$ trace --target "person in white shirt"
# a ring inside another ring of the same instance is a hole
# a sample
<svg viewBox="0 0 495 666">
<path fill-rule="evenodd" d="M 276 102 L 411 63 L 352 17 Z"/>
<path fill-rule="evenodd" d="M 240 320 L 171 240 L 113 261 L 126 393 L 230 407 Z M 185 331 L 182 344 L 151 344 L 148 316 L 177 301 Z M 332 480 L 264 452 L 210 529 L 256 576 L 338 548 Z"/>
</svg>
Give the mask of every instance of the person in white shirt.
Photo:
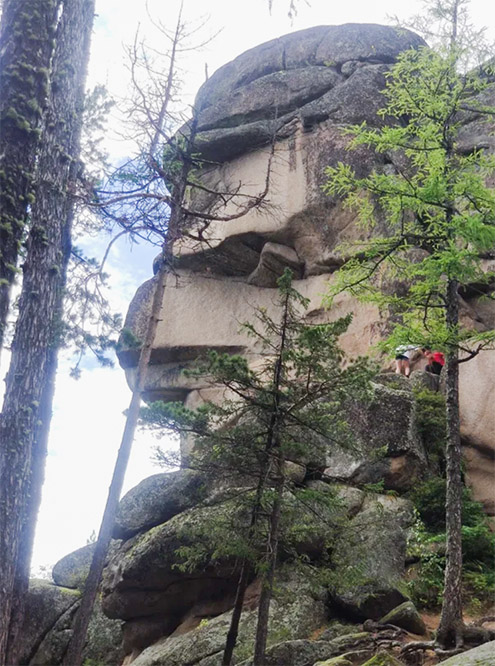
<svg viewBox="0 0 495 666">
<path fill-rule="evenodd" d="M 396 348 L 396 354 L 395 358 L 396 364 L 396 374 L 401 374 L 409 378 L 410 372 L 410 357 L 412 353 L 417 347 L 413 345 L 402 345 Z"/>
</svg>

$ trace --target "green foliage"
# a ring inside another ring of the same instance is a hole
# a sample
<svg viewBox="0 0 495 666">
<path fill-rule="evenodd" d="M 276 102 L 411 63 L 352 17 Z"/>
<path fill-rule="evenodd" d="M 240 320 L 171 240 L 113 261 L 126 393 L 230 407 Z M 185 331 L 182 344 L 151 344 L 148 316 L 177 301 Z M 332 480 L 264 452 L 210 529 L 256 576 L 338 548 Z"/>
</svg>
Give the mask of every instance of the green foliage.
<svg viewBox="0 0 495 666">
<path fill-rule="evenodd" d="M 124 327 L 121 331 L 119 343 L 119 348 L 125 347 L 131 349 L 139 349 L 142 345 L 142 341 L 128 328 Z"/>
<path fill-rule="evenodd" d="M 188 374 L 224 391 L 221 403 L 207 403 L 193 411 L 178 403 L 155 403 L 142 410 L 142 425 L 159 433 L 165 429 L 194 437 L 194 450 L 190 457 L 190 466 L 201 471 L 212 484 L 223 489 L 213 500 L 217 504 L 214 514 L 188 524 L 187 517 L 182 520 L 182 546 L 177 552 L 180 562 L 177 566 L 190 571 L 216 560 L 239 558 L 249 565 L 250 570 L 268 581 L 275 562 L 271 561 L 274 513 L 280 505 L 280 521 L 277 527 L 278 558 L 306 568 L 308 575 L 337 584 L 328 565 L 336 541 L 348 528 L 347 514 L 340 500 L 324 485 L 325 491 L 300 486 L 291 480 L 287 463 L 291 461 L 302 464 L 325 460 L 327 450 L 337 443 L 343 447 L 352 445 L 352 437 L 344 416 L 344 403 L 350 398 L 366 401 L 372 397 L 371 380 L 376 371 L 365 358 L 346 359 L 338 344 L 339 337 L 349 326 L 350 316 L 321 326 L 307 325 L 305 315 L 308 303 L 292 286 L 292 274 L 287 270 L 279 281 L 280 320 L 276 321 L 263 309 L 256 310 L 254 322 L 243 324 L 243 330 L 254 338 L 261 362 L 250 365 L 245 357 L 210 351 Z"/>
<path fill-rule="evenodd" d="M 414 394 L 416 405 L 416 424 L 428 454 L 443 455 L 446 439 L 446 412 L 445 399 L 442 393 L 423 388 L 414 390 Z"/>
<path fill-rule="evenodd" d="M 380 494 L 384 494 L 384 480 L 380 480 L 379 482 L 373 483 L 363 484 L 362 489 L 366 492 Z"/>
<path fill-rule="evenodd" d="M 445 479 L 433 478 L 417 487 L 409 496 L 415 505 L 417 517 L 408 545 L 409 556 L 418 559 L 416 574 L 409 584 L 409 589 L 414 601 L 422 607 L 435 608 L 441 605 L 443 594 L 445 559 Z M 462 509 L 463 592 L 466 602 L 487 603 L 492 599 L 495 592 L 495 536 L 491 531 L 480 503 L 472 500 L 470 490 L 464 487 Z"/>
<path fill-rule="evenodd" d="M 414 505 L 421 519 L 429 531 L 436 533 L 445 529 L 446 480 L 442 478 L 434 477 L 417 486 L 410 494 L 410 498 Z M 469 527 L 473 527 L 484 522 L 485 516 L 481 504 L 472 500 L 470 490 L 464 486 L 462 496 L 462 521 L 464 526 Z"/>
<path fill-rule="evenodd" d="M 279 359 L 283 367 L 276 385 L 277 350 L 281 334 L 281 324 L 273 321 L 264 310 L 256 310 L 256 324 L 246 323 L 242 328 L 255 338 L 265 353 L 263 365 L 251 369 L 245 357 L 210 351 L 188 374 L 225 388 L 222 404 L 207 403 L 193 412 L 179 403 L 155 403 L 141 411 L 141 421 L 147 428 L 160 432 L 163 428 L 195 436 L 194 466 L 205 471 L 211 469 L 216 479 L 223 475 L 229 479 L 246 476 L 256 479 L 260 471 L 273 461 L 266 448 L 274 412 L 274 398 L 278 401 L 276 408 L 279 420 L 277 448 L 287 460 L 320 460 L 326 446 L 335 441 L 350 446 L 352 439 L 343 415 L 343 402 L 349 395 L 366 400 L 371 396 L 369 381 L 376 370 L 363 358 L 354 359 L 343 365 L 344 357 L 337 340 L 351 322 L 349 317 L 325 325 L 311 326 L 304 323 L 305 301 L 291 286 L 290 276 L 286 275 L 280 285 L 281 299 L 289 299 L 287 320 L 285 324 L 286 345 Z"/>
<path fill-rule="evenodd" d="M 345 205 L 357 212 L 361 225 L 368 232 L 367 239 L 344 249 L 352 258 L 340 269 L 327 301 L 344 289 L 364 300 L 376 303 L 398 317 L 401 324 L 395 327 L 388 344 L 389 348 L 414 340 L 416 344 L 444 349 L 457 348 L 464 340 L 477 341 L 484 346 L 493 341 L 495 334 L 461 330 L 457 325 L 447 325 L 445 314 L 448 281 L 454 280 L 463 285 L 474 283 L 487 286 L 494 274 L 483 271 L 480 258 L 495 242 L 495 191 L 485 183 L 495 173 L 495 157 L 480 149 L 464 154 L 457 149 L 458 137 L 466 107 L 485 113 L 494 113 L 475 98 L 491 84 L 477 69 L 464 76 L 458 73 L 457 66 L 461 54 L 453 47 L 448 55 L 423 48 L 403 52 L 388 76 L 385 94 L 388 105 L 379 113 L 388 123 L 376 129 L 364 124 L 343 130 L 349 138 L 349 150 L 363 146 L 389 158 L 392 163 L 374 170 L 366 176 L 358 177 L 350 166 L 342 163 L 327 169 L 328 181 L 324 189 L 329 195 L 344 199 Z M 386 229 L 381 234 L 376 228 L 385 221 Z"/>
</svg>

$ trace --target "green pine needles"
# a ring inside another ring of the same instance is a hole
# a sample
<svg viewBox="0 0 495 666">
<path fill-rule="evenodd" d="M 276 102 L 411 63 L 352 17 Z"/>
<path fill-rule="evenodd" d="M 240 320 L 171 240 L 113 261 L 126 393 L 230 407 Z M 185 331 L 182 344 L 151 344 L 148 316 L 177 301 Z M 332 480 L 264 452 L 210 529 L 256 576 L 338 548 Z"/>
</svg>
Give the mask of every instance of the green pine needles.
<svg viewBox="0 0 495 666">
<path fill-rule="evenodd" d="M 304 478 L 324 469 L 327 452 L 335 444 L 352 446 L 352 434 L 347 426 L 344 413 L 346 400 L 368 400 L 371 395 L 371 381 L 375 368 L 364 358 L 346 359 L 338 344 L 339 337 L 349 326 L 350 316 L 327 324 L 308 325 L 304 319 L 308 303 L 292 286 L 292 273 L 287 270 L 279 281 L 279 320 L 273 319 L 265 309 L 256 310 L 254 323 L 243 324 L 243 328 L 253 338 L 257 356 L 250 364 L 244 356 L 223 354 L 213 350 L 188 374 L 208 379 L 208 383 L 218 388 L 217 400 L 191 410 L 178 403 L 155 403 L 142 410 L 142 422 L 152 429 L 168 429 L 194 438 L 194 448 L 187 463 L 202 472 L 210 485 L 218 490 L 210 501 L 210 519 L 197 520 L 186 528 L 185 543 L 178 554 L 183 568 L 207 565 L 212 557 L 218 561 L 233 557 L 241 563 L 236 604 L 223 662 L 230 665 L 235 644 L 245 588 L 255 575 L 263 580 L 259 608 L 253 663 L 262 664 L 267 642 L 268 611 L 274 584 L 274 575 L 280 561 L 288 559 L 314 570 L 325 569 L 335 541 L 347 526 L 346 511 L 330 488 L 324 492 L 303 486 Z"/>
<path fill-rule="evenodd" d="M 350 137 L 349 150 L 365 146 L 386 157 L 385 164 L 364 177 L 357 177 L 350 165 L 342 164 L 327 169 L 328 181 L 324 189 L 329 194 L 344 199 L 346 206 L 357 211 L 361 225 L 368 231 L 368 239 L 350 248 L 353 258 L 344 265 L 327 300 L 340 290 L 348 290 L 359 298 L 376 303 L 401 317 L 401 326 L 396 326 L 390 346 L 409 340 L 446 349 L 461 347 L 469 340 L 469 347 L 486 346 L 495 338 L 493 332 L 479 332 L 446 325 L 447 284 L 453 279 L 460 285 L 476 285 L 481 295 L 494 278 L 494 273 L 484 270 L 482 259 L 495 248 L 495 190 L 487 184 L 495 172 L 495 157 L 481 148 L 465 149 L 463 127 L 475 118 L 482 124 L 494 118 L 495 109 L 484 101 L 493 82 L 493 67 L 480 67 L 464 75 L 457 70 L 464 52 L 453 46 L 447 54 L 424 48 L 403 52 L 390 72 L 384 93 L 387 103 L 380 114 L 385 124 L 377 129 L 364 124 L 343 130 Z"/>
</svg>

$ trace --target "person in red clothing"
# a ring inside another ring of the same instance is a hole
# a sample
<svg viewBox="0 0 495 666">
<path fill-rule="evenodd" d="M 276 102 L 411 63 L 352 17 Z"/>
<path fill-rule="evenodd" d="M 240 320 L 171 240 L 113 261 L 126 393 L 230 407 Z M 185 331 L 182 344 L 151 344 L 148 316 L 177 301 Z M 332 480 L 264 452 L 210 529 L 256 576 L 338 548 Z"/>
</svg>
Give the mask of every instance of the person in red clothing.
<svg viewBox="0 0 495 666">
<path fill-rule="evenodd" d="M 433 351 L 428 348 L 423 348 L 422 352 L 428 361 L 428 364 L 425 368 L 426 371 L 436 375 L 440 375 L 442 369 L 445 364 L 445 358 L 443 353 L 439 351 Z"/>
</svg>

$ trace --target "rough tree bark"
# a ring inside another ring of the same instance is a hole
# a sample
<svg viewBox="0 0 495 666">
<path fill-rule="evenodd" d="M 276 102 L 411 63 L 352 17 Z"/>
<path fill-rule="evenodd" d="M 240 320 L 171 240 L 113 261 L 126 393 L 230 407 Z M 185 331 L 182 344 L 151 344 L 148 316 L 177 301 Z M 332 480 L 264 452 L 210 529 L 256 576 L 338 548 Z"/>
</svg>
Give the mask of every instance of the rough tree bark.
<svg viewBox="0 0 495 666">
<path fill-rule="evenodd" d="M 11 288 L 15 278 L 20 244 L 27 218 L 29 206 L 33 198 L 33 184 L 36 159 L 41 136 L 40 127 L 48 92 L 50 63 L 53 53 L 57 11 L 61 0 L 5 0 L 0 27 L 0 260 L 0 351 L 3 344 L 9 306 Z"/>
<path fill-rule="evenodd" d="M 237 641 L 239 626 L 243 608 L 246 590 L 253 571 L 253 567 L 246 557 L 241 562 L 241 568 L 237 585 L 236 595 L 222 660 L 222 666 L 231 666 L 234 651 Z M 253 537 L 258 521 L 259 515 L 262 509 L 262 496 L 266 486 L 268 467 L 268 460 L 266 459 L 266 463 L 260 471 L 253 508 L 251 514 L 251 518 L 248 536 L 248 541 Z"/>
<path fill-rule="evenodd" d="M 437 643 L 447 649 L 461 646 L 463 642 L 462 585 L 462 480 L 461 476 L 462 458 L 460 431 L 459 398 L 459 375 L 458 348 L 449 351 L 446 363 L 446 400 L 447 422 L 446 473 L 447 486 L 446 495 L 446 531 L 447 537 L 445 578 L 443 599 L 440 622 L 436 638 Z M 446 293 L 446 320 L 448 328 L 453 331 L 457 330 L 459 320 L 458 285 L 456 280 L 450 279 L 448 283 Z"/>
<path fill-rule="evenodd" d="M 0 663 L 4 663 L 4 652 L 8 633 L 8 664 L 17 663 L 17 641 L 22 621 L 37 514 L 40 502 L 57 364 L 57 352 L 61 337 L 63 298 L 71 246 L 71 231 L 73 216 L 72 184 L 77 177 L 85 79 L 94 13 L 94 0 L 65 0 L 56 35 L 56 47 L 51 70 L 49 99 L 38 158 L 35 197 L 31 213 L 31 226 L 23 272 L 23 282 L 4 403 L 0 424 L 0 500 L 3 510 L 0 519 L 0 537 L 2 565 L 2 614 Z"/>
<path fill-rule="evenodd" d="M 265 662 L 265 656 L 268 631 L 269 611 L 273 590 L 273 584 L 278 552 L 279 531 L 283 492 L 285 480 L 284 467 L 285 459 L 280 446 L 279 434 L 281 423 L 280 409 L 282 396 L 281 391 L 281 384 L 284 372 L 284 359 L 287 339 L 289 319 L 289 292 L 287 291 L 284 301 L 282 316 L 280 345 L 274 373 L 274 400 L 267 442 L 268 453 L 272 459 L 270 468 L 273 464 L 274 488 L 274 497 L 270 515 L 269 531 L 266 545 L 265 558 L 266 573 L 263 577 L 258 612 L 253 661 L 253 666 L 263 666 Z"/>
<path fill-rule="evenodd" d="M 269 612 L 273 589 L 274 578 L 277 562 L 281 512 L 282 508 L 282 499 L 285 481 L 284 470 L 284 458 L 279 448 L 275 461 L 275 473 L 274 498 L 271 512 L 268 538 L 266 546 L 265 561 L 267 570 L 262 580 L 262 584 L 258 612 L 253 661 L 253 666 L 264 666 L 266 659 L 266 649 L 268 633 Z"/>
</svg>

